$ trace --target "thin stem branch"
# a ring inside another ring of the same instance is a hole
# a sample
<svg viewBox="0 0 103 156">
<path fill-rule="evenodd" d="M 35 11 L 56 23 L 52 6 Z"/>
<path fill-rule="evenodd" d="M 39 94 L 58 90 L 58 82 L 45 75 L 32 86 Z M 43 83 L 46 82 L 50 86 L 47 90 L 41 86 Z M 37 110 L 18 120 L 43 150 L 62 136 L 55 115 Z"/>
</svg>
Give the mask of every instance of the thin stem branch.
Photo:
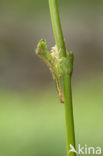
<svg viewBox="0 0 103 156">
<path fill-rule="evenodd" d="M 75 156 L 76 154 L 72 152 L 70 153 L 69 154 L 70 147 L 70 143 L 75 149 L 75 139 L 74 126 L 73 111 L 72 100 L 72 96 L 71 81 L 71 76 L 69 75 L 65 75 L 63 78 L 64 95 L 65 113 L 66 127 L 66 133 L 67 149 L 67 156 Z"/>
<path fill-rule="evenodd" d="M 59 14 L 58 9 L 57 0 L 49 0 L 49 4 L 51 16 L 53 30 L 56 43 L 58 51 L 60 52 L 59 55 L 61 58 L 62 56 L 66 57 L 66 50 L 64 40 L 62 31 L 61 26 Z"/>
</svg>

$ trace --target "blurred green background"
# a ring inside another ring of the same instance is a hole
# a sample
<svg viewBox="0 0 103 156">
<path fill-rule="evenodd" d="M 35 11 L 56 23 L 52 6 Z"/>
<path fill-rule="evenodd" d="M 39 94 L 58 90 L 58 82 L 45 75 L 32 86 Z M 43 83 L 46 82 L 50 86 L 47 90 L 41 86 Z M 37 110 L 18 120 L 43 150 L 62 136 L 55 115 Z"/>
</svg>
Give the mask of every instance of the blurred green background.
<svg viewBox="0 0 103 156">
<path fill-rule="evenodd" d="M 49 12 L 48 4 L 48 0 L 33 0 L 25 1 L 1 0 L 0 3 L 0 156 L 66 156 L 65 126 L 64 107 L 59 101 L 50 73 L 45 65 L 35 54 L 36 45 L 41 38 L 47 39 L 48 47 L 49 48 L 55 44 L 52 29 Z M 67 1 L 59 0 L 59 7 L 62 25 L 67 49 L 73 51 L 75 55 L 75 63 L 72 83 L 73 85 L 73 99 L 74 113 L 76 137 L 76 144 L 92 146 L 100 146 L 103 148 L 103 94 L 103 0 L 69 0 Z"/>
</svg>

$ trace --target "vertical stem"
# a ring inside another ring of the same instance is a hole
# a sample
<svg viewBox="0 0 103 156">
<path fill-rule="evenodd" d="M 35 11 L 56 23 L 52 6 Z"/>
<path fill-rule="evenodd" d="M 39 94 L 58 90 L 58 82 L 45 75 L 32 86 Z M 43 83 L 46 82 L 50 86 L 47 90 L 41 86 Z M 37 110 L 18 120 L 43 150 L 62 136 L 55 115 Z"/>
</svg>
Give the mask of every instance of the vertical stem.
<svg viewBox="0 0 103 156">
<path fill-rule="evenodd" d="M 64 96 L 65 112 L 66 128 L 66 132 L 67 148 L 67 156 L 76 156 L 76 154 L 72 152 L 69 153 L 70 145 L 71 144 L 74 148 L 75 146 L 75 140 L 74 125 L 73 116 L 72 99 L 71 82 L 71 75 L 65 75 L 67 74 L 63 75 L 62 80 L 63 78 L 63 84 Z M 52 23 L 53 29 L 54 34 L 57 47 L 59 52 L 60 52 L 59 54 L 60 58 L 62 57 L 66 57 L 66 51 L 63 35 L 61 27 L 59 14 L 58 9 L 57 0 L 49 0 L 49 4 L 51 16 Z"/>
<path fill-rule="evenodd" d="M 65 58 L 66 54 L 66 50 L 64 40 L 62 31 L 61 26 L 59 14 L 58 9 L 57 0 L 49 0 L 49 4 L 51 16 L 53 30 L 56 43 L 58 51 L 60 52 L 59 55 L 60 57 L 64 56 Z"/>
<path fill-rule="evenodd" d="M 76 154 L 72 152 L 70 153 L 69 154 L 70 144 L 75 148 L 75 139 L 74 126 L 73 111 L 72 100 L 72 96 L 71 81 L 71 76 L 69 75 L 64 75 L 63 79 L 64 95 L 65 112 L 66 128 L 66 133 L 67 149 L 67 156 L 75 156 Z"/>
</svg>

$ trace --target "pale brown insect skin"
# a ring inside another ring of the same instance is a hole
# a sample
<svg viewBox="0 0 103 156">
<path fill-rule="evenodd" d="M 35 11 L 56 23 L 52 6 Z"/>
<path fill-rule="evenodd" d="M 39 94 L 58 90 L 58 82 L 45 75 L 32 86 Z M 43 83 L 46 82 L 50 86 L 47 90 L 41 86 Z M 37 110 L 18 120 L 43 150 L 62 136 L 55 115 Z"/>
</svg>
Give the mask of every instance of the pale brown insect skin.
<svg viewBox="0 0 103 156">
<path fill-rule="evenodd" d="M 64 104 L 63 95 L 62 89 L 59 89 L 59 93 L 60 103 Z"/>
<path fill-rule="evenodd" d="M 51 54 L 50 52 L 52 59 L 53 57 L 54 61 L 57 59 L 57 55 L 56 57 L 57 53 L 57 51 L 56 44 L 53 48 L 52 46 Z M 57 88 L 58 93 L 59 95 L 60 103 L 64 104 L 63 95 L 63 93 L 62 88 Z M 53 76 L 54 82 L 56 80 L 55 77 L 56 76 Z M 53 74 L 52 73 L 52 75 L 53 75 Z"/>
<path fill-rule="evenodd" d="M 57 91 L 59 95 L 59 97 L 60 103 L 64 103 L 63 96 L 62 85 L 58 69 L 58 61 L 59 61 L 58 57 L 58 53 L 56 45 L 53 47 L 52 47 L 51 51 L 48 51 L 47 49 L 46 42 L 43 40 L 42 39 L 38 45 L 37 50 L 36 48 L 36 53 L 45 63 L 48 67 L 51 73 L 56 86 Z M 54 66 L 55 63 L 55 68 Z"/>
</svg>

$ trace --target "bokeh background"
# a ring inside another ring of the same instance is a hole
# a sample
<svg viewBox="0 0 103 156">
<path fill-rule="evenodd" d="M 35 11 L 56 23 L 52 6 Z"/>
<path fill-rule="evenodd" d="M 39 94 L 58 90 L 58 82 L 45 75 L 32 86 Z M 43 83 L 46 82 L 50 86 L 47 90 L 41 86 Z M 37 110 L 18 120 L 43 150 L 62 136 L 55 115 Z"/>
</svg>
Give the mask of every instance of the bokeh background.
<svg viewBox="0 0 103 156">
<path fill-rule="evenodd" d="M 60 104 L 51 76 L 46 66 L 35 54 L 36 45 L 41 38 L 47 39 L 48 47 L 49 48 L 55 44 L 52 29 L 49 12 L 48 4 L 48 0 L 8 0 L 0 0 L 0 156 L 66 156 L 65 126 L 64 109 L 64 105 Z M 59 7 L 63 31 L 65 38 L 67 49 L 73 51 L 75 55 L 75 60 L 73 77 L 72 81 L 73 91 L 73 96 L 74 118 L 75 122 L 76 144 L 80 143 L 81 145 L 96 146 L 101 146 L 103 149 L 103 0 L 67 0 L 69 1 L 59 0 Z"/>
</svg>

